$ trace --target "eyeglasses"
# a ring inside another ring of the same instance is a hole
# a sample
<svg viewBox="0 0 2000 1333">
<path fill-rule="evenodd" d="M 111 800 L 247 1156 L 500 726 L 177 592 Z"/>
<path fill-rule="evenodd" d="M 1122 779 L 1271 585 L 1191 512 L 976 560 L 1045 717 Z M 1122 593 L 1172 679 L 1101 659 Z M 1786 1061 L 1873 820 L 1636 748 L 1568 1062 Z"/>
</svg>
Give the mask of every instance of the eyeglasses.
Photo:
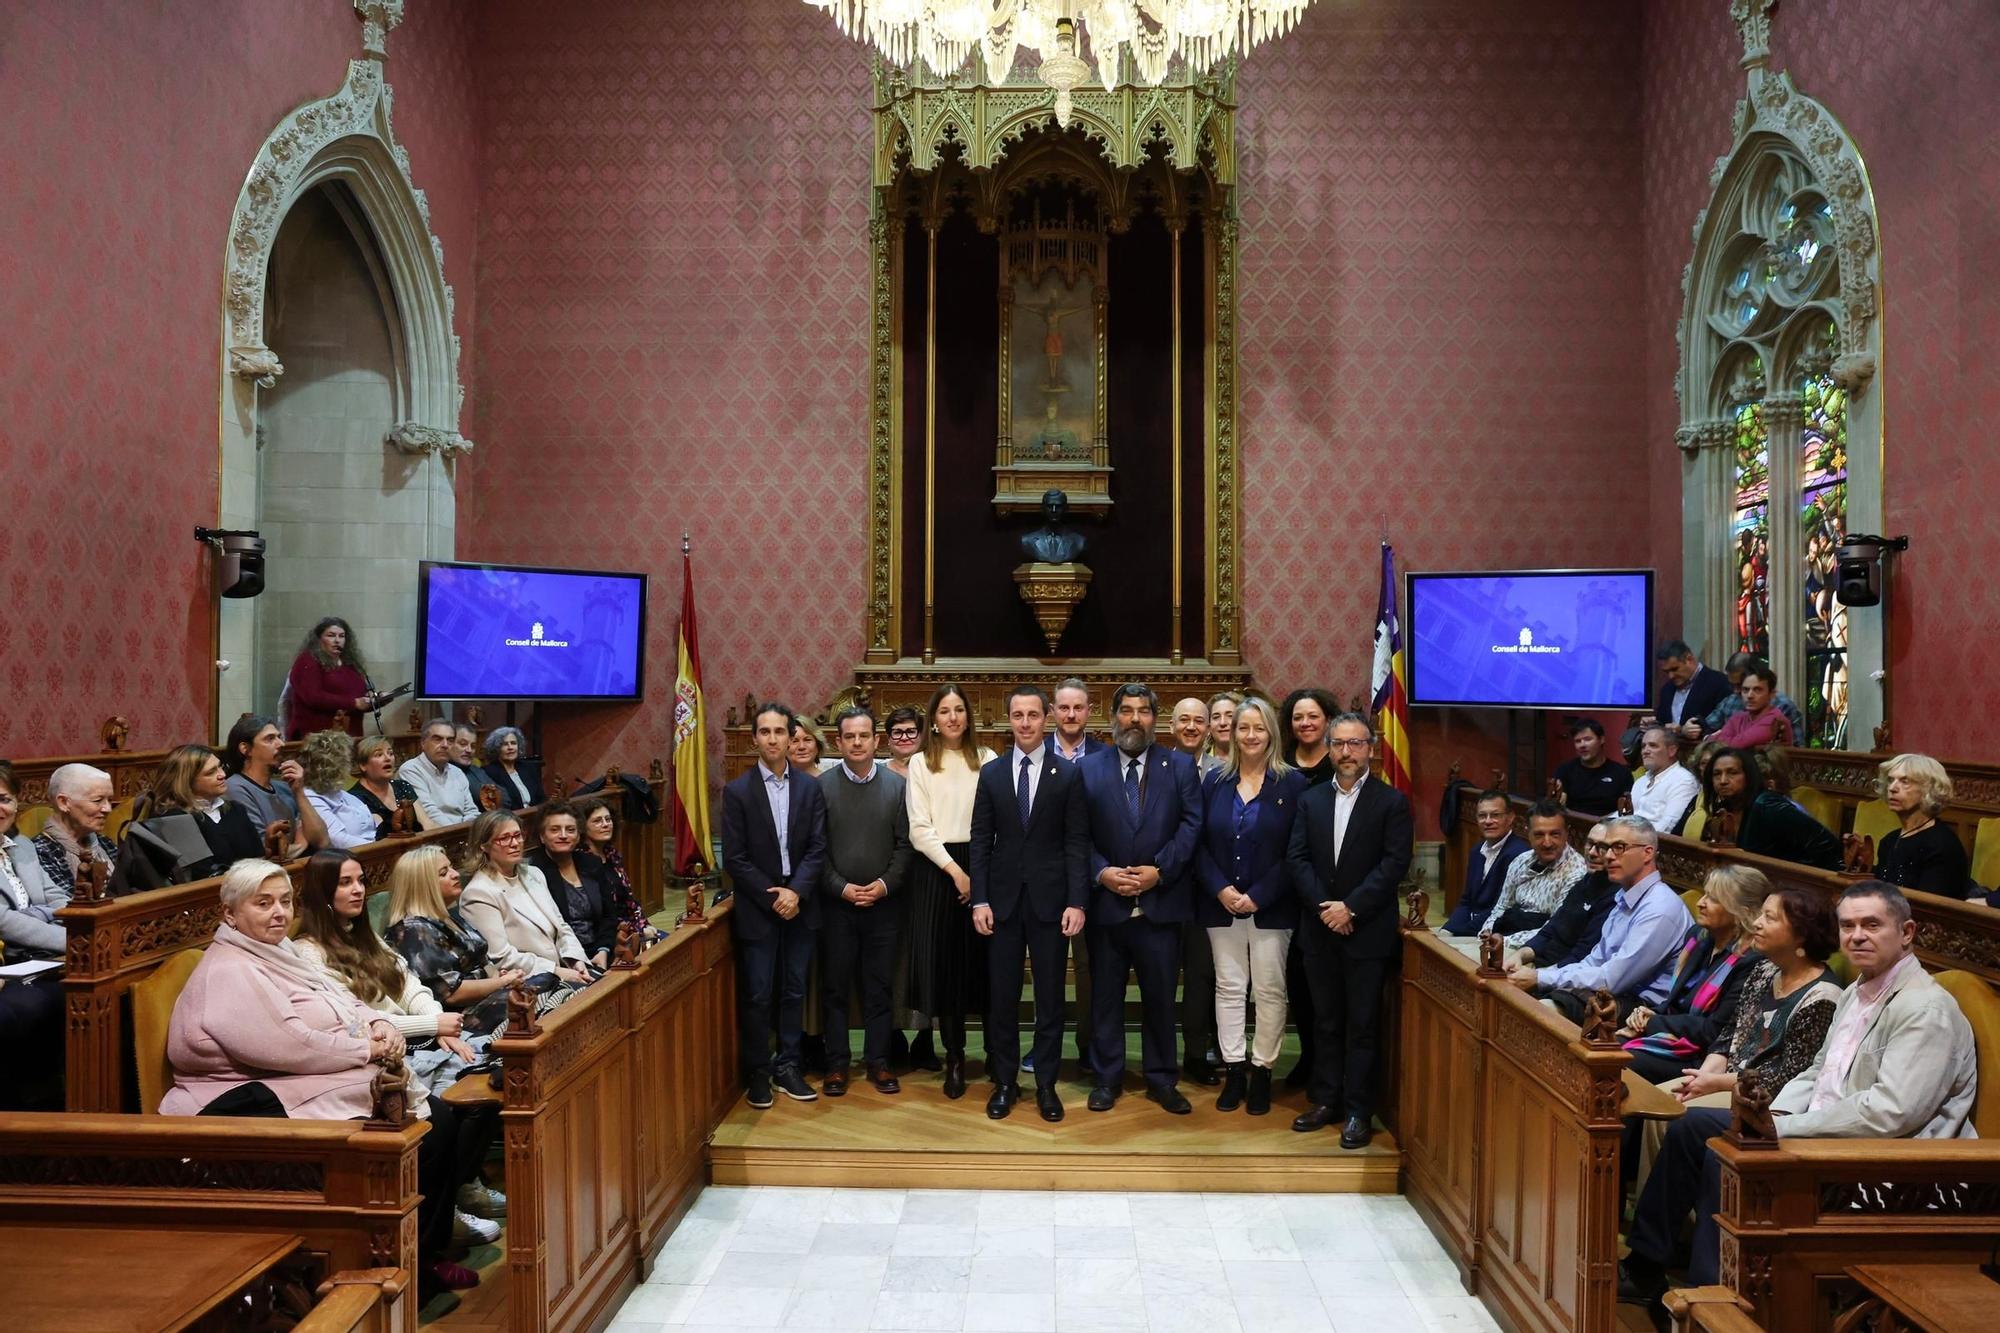
<svg viewBox="0 0 2000 1333">
<path fill-rule="evenodd" d="M 1621 856 L 1630 851 L 1645 848 L 1648 844 L 1637 844 L 1620 841 L 1599 844 L 1605 853 L 1614 856 Z"/>
<path fill-rule="evenodd" d="M 1612 845 L 1600 840 L 1588 840 L 1585 845 L 1586 851 L 1591 853 L 1604 854 L 1609 852 Z M 1620 843 L 1621 848 L 1625 845 Z"/>
<path fill-rule="evenodd" d="M 1373 742 L 1367 739 L 1336 739 L 1329 742 L 1330 748 L 1338 750 L 1358 750 L 1368 748 Z"/>
<path fill-rule="evenodd" d="M 888 734 L 892 739 L 914 739 L 918 737 L 919 733 L 918 729 L 898 727 L 890 730 Z"/>
<path fill-rule="evenodd" d="M 523 833 L 518 831 L 497 835 L 490 840 L 494 843 L 506 845 L 523 843 L 525 839 Z"/>
</svg>

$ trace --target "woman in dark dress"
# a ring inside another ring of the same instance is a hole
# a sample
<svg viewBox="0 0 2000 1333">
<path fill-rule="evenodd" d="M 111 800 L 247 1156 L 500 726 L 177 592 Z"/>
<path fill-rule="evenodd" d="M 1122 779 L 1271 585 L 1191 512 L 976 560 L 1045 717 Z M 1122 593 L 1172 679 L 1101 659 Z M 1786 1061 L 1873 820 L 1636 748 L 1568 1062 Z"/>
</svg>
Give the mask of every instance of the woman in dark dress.
<svg viewBox="0 0 2000 1333">
<path fill-rule="evenodd" d="M 1843 867 L 1839 839 L 1788 798 L 1765 787 L 1755 753 L 1734 747 L 1720 747 L 1711 753 L 1703 770 L 1704 841 L 1717 845 L 1733 845 L 1747 852 L 1833 871 Z"/>
<path fill-rule="evenodd" d="M 489 963 L 485 937 L 459 917 L 456 907 L 461 887 L 459 875 L 442 848 L 427 845 L 405 852 L 392 868 L 384 943 L 397 952 L 410 970 L 447 1008 L 464 1011 L 464 1032 L 474 1035 L 498 1031 L 505 1019 L 507 987 L 524 978 L 519 971 L 496 972 Z"/>
<path fill-rule="evenodd" d="M 371 812 L 377 823 L 376 841 L 393 835 L 393 823 L 396 813 L 403 805 L 408 804 L 413 820 L 411 832 L 429 827 L 411 784 L 395 776 L 398 762 L 393 747 L 387 738 L 376 736 L 364 739 L 357 745 L 357 759 L 360 766 L 358 778 L 348 790 Z"/>
<path fill-rule="evenodd" d="M 1954 796 L 1952 781 L 1941 763 L 1924 754 L 1905 753 L 1880 764 L 1878 782 L 1881 797 L 1898 819 L 1901 827 L 1885 836 L 1876 851 L 1874 873 L 1880 878 L 1897 886 L 1963 900 L 1971 890 L 1969 858 L 1956 832 L 1937 817 Z"/>
<path fill-rule="evenodd" d="M 1639 1006 L 1632 1011 L 1619 1035 L 1631 1056 L 1633 1071 L 1655 1085 L 1675 1078 L 1705 1055 L 1721 1033 L 1733 1027 L 1737 1002 L 1747 978 L 1761 960 L 1749 942 L 1771 887 L 1763 872 L 1744 866 L 1721 866 L 1709 873 L 1695 912 L 1696 922 L 1683 941 L 1668 995 L 1657 1007 Z"/>
<path fill-rule="evenodd" d="M 543 810 L 539 831 L 540 844 L 526 859 L 542 873 L 553 899 L 595 967 L 601 970 L 608 967 L 622 917 L 613 883 L 603 861 L 588 852 L 579 850 L 581 835 L 576 809 L 565 800 L 551 801 Z"/>
</svg>

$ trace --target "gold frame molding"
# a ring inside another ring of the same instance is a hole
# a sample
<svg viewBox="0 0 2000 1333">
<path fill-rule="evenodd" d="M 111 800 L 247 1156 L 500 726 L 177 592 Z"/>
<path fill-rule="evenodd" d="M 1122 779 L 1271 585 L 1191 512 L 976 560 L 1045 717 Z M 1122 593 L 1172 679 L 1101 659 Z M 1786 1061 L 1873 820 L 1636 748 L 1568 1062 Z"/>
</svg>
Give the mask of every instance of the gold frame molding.
<svg viewBox="0 0 2000 1333">
<path fill-rule="evenodd" d="M 870 574 L 865 664 L 882 667 L 907 659 L 902 630 L 901 553 L 903 549 L 900 274 L 902 270 L 902 190 L 910 173 L 937 179 L 948 162 L 969 170 L 974 212 L 985 225 L 997 225 L 1010 172 L 994 169 L 1031 134 L 1052 122 L 1054 93 L 1037 83 L 976 84 L 918 69 L 905 71 L 876 62 L 874 77 L 871 239 Z M 1131 187 L 1148 164 L 1163 164 L 1174 210 L 1184 212 L 1187 190 L 1174 179 L 1199 173 L 1207 189 L 1204 235 L 1209 287 L 1205 325 L 1205 400 L 1214 406 L 1204 430 L 1208 441 L 1204 504 L 1208 663 L 1224 668 L 1241 666 L 1240 592 L 1236 546 L 1239 504 L 1236 319 L 1238 236 L 1233 66 L 1227 64 L 1197 79 L 1150 89 L 1123 79 L 1116 87 L 1075 90 L 1072 120 L 1107 165 L 1103 203 L 1113 231 L 1122 230 L 1134 204 Z M 925 533 L 927 562 L 933 535 Z"/>
</svg>

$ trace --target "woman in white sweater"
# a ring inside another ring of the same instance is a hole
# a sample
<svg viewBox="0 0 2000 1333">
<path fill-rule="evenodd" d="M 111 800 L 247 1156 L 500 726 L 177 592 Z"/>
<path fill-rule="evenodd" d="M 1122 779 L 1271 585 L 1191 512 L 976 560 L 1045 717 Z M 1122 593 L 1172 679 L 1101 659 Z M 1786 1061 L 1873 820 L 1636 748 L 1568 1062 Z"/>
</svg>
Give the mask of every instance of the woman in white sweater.
<svg viewBox="0 0 2000 1333">
<path fill-rule="evenodd" d="M 984 1007 L 986 969 L 980 938 L 971 926 L 969 862 L 970 827 L 979 767 L 996 756 L 975 742 L 967 697 L 957 685 L 945 684 L 935 692 L 926 711 L 932 723 L 923 750 L 911 758 L 906 780 L 910 843 L 923 858 L 912 886 L 909 925 L 911 948 L 909 1008 L 928 1019 L 936 1018 L 945 1052 L 943 1082 L 945 1094 L 953 1100 L 965 1094 L 965 1033 L 967 1012 Z"/>
<path fill-rule="evenodd" d="M 460 868 L 467 881 L 458 904 L 460 915 L 487 940 L 490 962 L 502 970 L 518 970 L 529 976 L 552 972 L 565 983 L 585 984 L 595 976 L 588 955 L 551 896 L 543 873 L 524 861 L 525 839 L 518 817 L 501 809 L 484 813 L 474 820 L 466 840 L 470 859 Z"/>
</svg>

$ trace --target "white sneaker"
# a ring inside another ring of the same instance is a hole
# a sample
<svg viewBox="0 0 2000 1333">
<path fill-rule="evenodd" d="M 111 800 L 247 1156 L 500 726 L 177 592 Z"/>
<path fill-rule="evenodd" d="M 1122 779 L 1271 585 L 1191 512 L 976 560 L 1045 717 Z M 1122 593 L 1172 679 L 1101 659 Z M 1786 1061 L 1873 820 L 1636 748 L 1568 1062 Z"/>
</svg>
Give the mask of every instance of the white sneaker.
<svg viewBox="0 0 2000 1333">
<path fill-rule="evenodd" d="M 496 1222 L 470 1214 L 462 1210 L 455 1210 L 454 1242 L 461 1245 L 490 1244 L 497 1240 L 501 1233 L 501 1227 Z"/>
<path fill-rule="evenodd" d="M 486 1186 L 483 1182 L 475 1180 L 462 1185 L 458 1191 L 456 1203 L 458 1209 L 486 1218 L 506 1218 L 508 1206 L 505 1194 Z"/>
</svg>

